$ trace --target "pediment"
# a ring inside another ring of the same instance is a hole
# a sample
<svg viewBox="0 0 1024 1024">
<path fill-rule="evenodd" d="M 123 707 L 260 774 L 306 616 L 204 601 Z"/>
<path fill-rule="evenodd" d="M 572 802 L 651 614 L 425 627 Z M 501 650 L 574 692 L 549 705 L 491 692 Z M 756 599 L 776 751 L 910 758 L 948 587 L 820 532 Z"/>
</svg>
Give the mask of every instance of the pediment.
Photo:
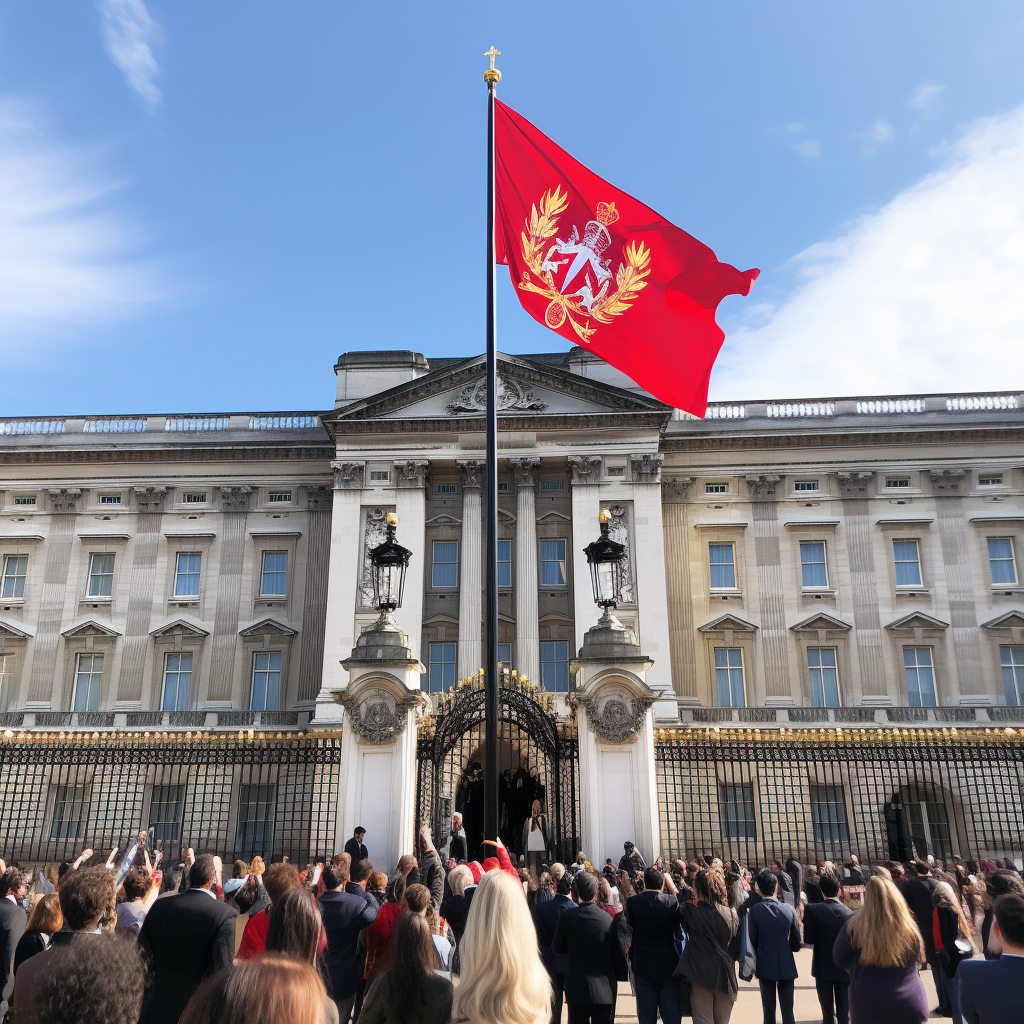
<svg viewBox="0 0 1024 1024">
<path fill-rule="evenodd" d="M 1015 629 L 1024 628 L 1024 613 L 1016 610 L 1012 610 L 982 624 L 982 628 L 993 629 Z"/>
<path fill-rule="evenodd" d="M 541 516 L 537 517 L 536 522 L 541 523 L 550 520 L 570 521 L 570 517 L 562 513 L 554 511 L 550 511 Z"/>
<path fill-rule="evenodd" d="M 792 631 L 840 630 L 847 631 L 852 629 L 852 625 L 826 613 L 818 613 L 790 627 Z"/>
<path fill-rule="evenodd" d="M 0 621 L 0 638 L 9 639 L 26 639 L 31 638 L 31 634 L 24 631 L 17 627 L 6 622 Z"/>
<path fill-rule="evenodd" d="M 91 637 L 106 637 L 110 638 L 122 636 L 121 633 L 93 620 L 88 620 L 63 632 L 61 635 L 68 639 L 74 638 Z"/>
<path fill-rule="evenodd" d="M 426 525 L 433 526 L 461 525 L 462 520 L 446 513 L 443 513 L 426 520 Z"/>
<path fill-rule="evenodd" d="M 152 631 L 150 635 L 157 639 L 175 636 L 198 638 L 209 636 L 209 632 L 184 619 L 179 618 Z"/>
<path fill-rule="evenodd" d="M 726 613 L 697 628 L 703 632 L 723 631 L 744 632 L 752 632 L 757 630 L 758 626 L 738 616 Z"/>
<path fill-rule="evenodd" d="M 917 610 L 886 625 L 885 629 L 892 630 L 935 629 L 947 629 L 949 624 Z"/>
<path fill-rule="evenodd" d="M 272 618 L 266 618 L 238 632 L 241 637 L 263 636 L 270 635 L 272 636 L 289 637 L 296 635 L 296 631 Z"/>
<path fill-rule="evenodd" d="M 669 416 L 671 409 L 655 399 L 553 367 L 499 353 L 497 358 L 499 382 L 499 417 L 552 417 L 620 413 L 630 415 L 641 413 Z M 357 402 L 323 417 L 326 424 L 373 420 L 424 420 L 478 418 L 484 416 L 486 399 L 485 356 L 475 356 Z"/>
</svg>

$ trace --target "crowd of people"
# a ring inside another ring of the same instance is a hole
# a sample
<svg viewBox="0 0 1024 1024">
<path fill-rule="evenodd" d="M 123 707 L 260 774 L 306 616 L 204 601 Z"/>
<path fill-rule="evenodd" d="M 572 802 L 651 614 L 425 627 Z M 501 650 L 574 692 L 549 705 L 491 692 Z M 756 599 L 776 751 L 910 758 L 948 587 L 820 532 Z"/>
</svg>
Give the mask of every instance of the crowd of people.
<svg viewBox="0 0 1024 1024">
<path fill-rule="evenodd" d="M 518 857 L 499 838 L 484 843 L 486 858 L 466 861 L 465 835 L 456 816 L 442 854 L 427 827 L 389 875 L 374 868 L 360 827 L 339 854 L 299 868 L 286 860 L 234 862 L 228 879 L 220 858 L 187 850 L 181 864 L 163 873 L 141 839 L 118 864 L 115 850 L 103 866 L 89 866 L 93 850 L 34 878 L 0 860 L 0 1016 L 5 1024 L 350 1024 L 560 1024 L 566 1006 L 570 1024 L 613 1024 L 621 985 L 630 985 L 639 1023 L 728 1024 L 741 981 L 758 980 L 765 1024 L 792 1024 L 798 951 L 806 945 L 824 1024 L 923 1024 L 931 1016 L 978 1024 L 1024 1020 L 1024 881 L 1013 862 L 920 859 L 872 865 L 777 861 L 759 870 L 713 856 L 648 864 L 632 843 L 597 868 L 581 853 L 569 864 L 551 862 L 542 805 L 533 804 Z M 940 1004 L 931 1011 L 921 973 L 931 971 Z M 546 847 L 529 843 L 534 831 L 541 831 Z"/>
</svg>

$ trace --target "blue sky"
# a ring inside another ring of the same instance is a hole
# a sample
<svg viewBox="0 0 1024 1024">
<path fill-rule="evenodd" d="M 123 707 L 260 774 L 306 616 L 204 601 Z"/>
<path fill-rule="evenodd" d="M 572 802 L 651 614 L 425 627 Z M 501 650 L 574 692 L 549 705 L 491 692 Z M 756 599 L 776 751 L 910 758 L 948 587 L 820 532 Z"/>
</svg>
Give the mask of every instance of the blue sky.
<svg viewBox="0 0 1024 1024">
<path fill-rule="evenodd" d="M 686 3 L 353 4 L 167 0 L 43 3 L 9 0 L 0 7 L 0 403 L 0 414 L 306 409 L 331 406 L 336 355 L 352 349 L 409 348 L 431 355 L 472 354 L 483 349 L 484 51 L 492 42 L 502 51 L 500 96 L 596 171 L 712 246 L 722 260 L 763 271 L 750 298 L 728 298 L 718 317 L 729 334 L 712 383 L 712 397 L 735 399 L 1024 387 L 1024 79 L 1024 12 L 1019 3 L 704 4 Z M 521 310 L 501 270 L 498 346 L 512 354 L 567 347 Z"/>
</svg>

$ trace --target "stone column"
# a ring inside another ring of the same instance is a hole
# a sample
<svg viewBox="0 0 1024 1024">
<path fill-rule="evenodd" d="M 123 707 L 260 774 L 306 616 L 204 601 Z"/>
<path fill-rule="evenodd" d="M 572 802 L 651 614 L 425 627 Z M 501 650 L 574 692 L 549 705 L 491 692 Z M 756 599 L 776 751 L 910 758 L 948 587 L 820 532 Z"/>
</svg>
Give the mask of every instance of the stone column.
<svg viewBox="0 0 1024 1024">
<path fill-rule="evenodd" d="M 538 457 L 508 459 L 516 483 L 517 502 L 515 577 L 516 640 L 515 663 L 518 672 L 539 685 L 540 681 L 537 534 L 536 527 L 536 474 L 541 463 Z"/>
<path fill-rule="evenodd" d="M 461 679 L 477 672 L 483 663 L 482 627 L 483 617 L 482 532 L 481 496 L 484 462 L 472 460 L 458 462 L 462 477 L 463 505 L 461 542 L 460 546 L 458 671 L 457 678 Z"/>
<path fill-rule="evenodd" d="M 582 550 L 599 534 L 600 497 L 599 492 L 601 456 L 568 456 L 568 462 L 571 475 L 573 593 L 576 653 L 581 649 L 586 632 L 598 619 L 600 612 L 594 602 L 589 567 Z"/>
<path fill-rule="evenodd" d="M 319 691 L 322 677 L 326 621 L 333 487 L 325 484 L 306 484 L 303 489 L 306 497 L 307 525 L 306 567 L 299 668 L 298 701 L 304 703 L 314 701 Z"/>
<path fill-rule="evenodd" d="M 408 634 L 410 647 L 416 660 L 421 658 L 422 625 L 425 575 L 430 554 L 427 550 L 425 537 L 426 493 L 430 464 L 428 460 L 395 461 L 396 493 L 396 512 L 399 518 L 398 536 L 402 544 L 413 552 L 407 572 L 402 607 L 395 612 L 395 617 Z"/>
<path fill-rule="evenodd" d="M 693 478 L 688 476 L 679 476 L 662 480 L 662 489 L 664 538 L 667 555 L 666 568 L 667 585 L 670 589 L 668 606 L 669 620 L 669 637 L 673 683 L 676 694 L 688 704 L 699 703 L 694 621 L 691 582 L 687 503 Z"/>
</svg>

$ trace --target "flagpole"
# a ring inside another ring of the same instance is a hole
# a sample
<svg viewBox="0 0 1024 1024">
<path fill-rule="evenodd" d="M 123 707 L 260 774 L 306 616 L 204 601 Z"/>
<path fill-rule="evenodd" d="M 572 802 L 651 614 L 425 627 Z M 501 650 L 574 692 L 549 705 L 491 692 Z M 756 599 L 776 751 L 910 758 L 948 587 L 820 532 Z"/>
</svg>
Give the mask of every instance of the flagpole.
<svg viewBox="0 0 1024 1024">
<path fill-rule="evenodd" d="M 496 356 L 495 151 L 495 88 L 501 76 L 494 66 L 494 58 L 501 53 L 492 45 L 486 55 L 490 60 L 490 67 L 483 75 L 488 88 L 487 227 L 487 318 L 486 341 L 487 400 L 486 417 L 486 572 L 485 719 L 484 838 L 497 839 L 499 823 L 498 791 L 499 773 L 498 750 L 499 696 L 498 663 L 497 501 L 497 383 Z"/>
</svg>

